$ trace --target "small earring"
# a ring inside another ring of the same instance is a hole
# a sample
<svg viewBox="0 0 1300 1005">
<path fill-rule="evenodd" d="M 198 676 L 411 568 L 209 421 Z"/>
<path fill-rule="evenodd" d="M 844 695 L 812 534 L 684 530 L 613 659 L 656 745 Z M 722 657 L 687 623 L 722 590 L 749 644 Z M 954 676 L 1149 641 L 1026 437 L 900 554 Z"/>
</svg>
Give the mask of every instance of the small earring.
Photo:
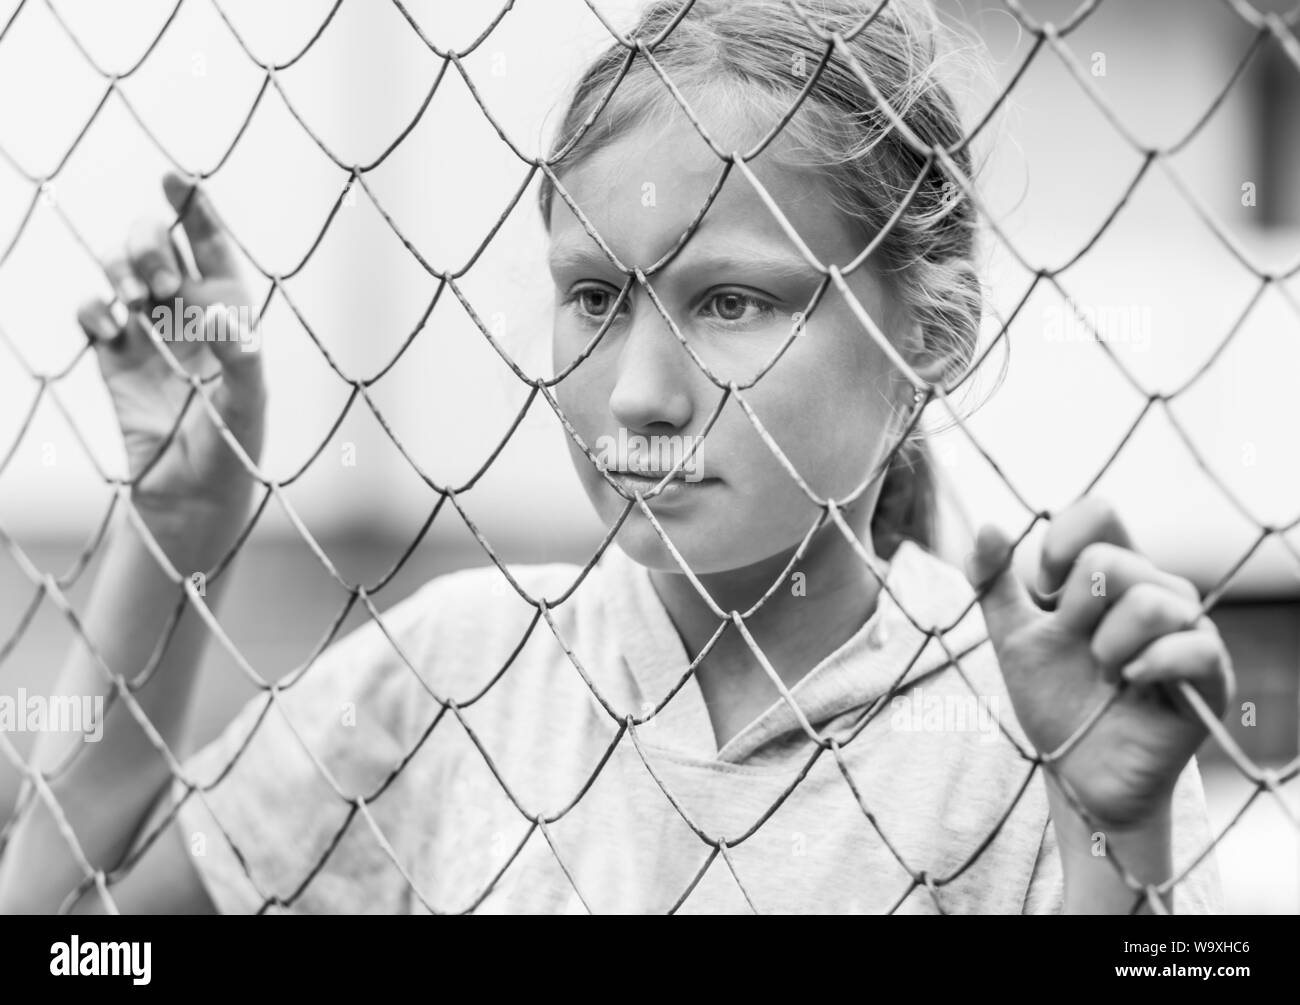
<svg viewBox="0 0 1300 1005">
<path fill-rule="evenodd" d="M 914 409 L 920 407 L 923 403 L 925 399 L 925 391 L 920 388 L 915 388 L 912 403 Z"/>
</svg>

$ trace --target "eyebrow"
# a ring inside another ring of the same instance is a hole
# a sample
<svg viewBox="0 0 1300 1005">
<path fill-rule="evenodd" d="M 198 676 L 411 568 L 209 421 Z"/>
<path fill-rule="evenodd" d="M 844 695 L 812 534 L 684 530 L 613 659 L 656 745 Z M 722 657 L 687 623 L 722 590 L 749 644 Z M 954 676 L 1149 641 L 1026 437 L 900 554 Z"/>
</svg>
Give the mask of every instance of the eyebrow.
<svg viewBox="0 0 1300 1005">
<path fill-rule="evenodd" d="M 816 281 L 822 275 L 797 252 L 784 252 L 736 242 L 704 241 L 703 246 L 707 249 L 697 254 L 692 253 L 701 245 L 691 240 L 686 244 L 668 266 L 676 271 L 694 272 L 704 270 L 747 269 L 759 271 L 774 278 Z M 548 266 L 553 273 L 570 268 L 592 267 L 617 272 L 617 268 L 595 242 L 576 244 L 570 242 L 553 246 L 548 258 Z M 650 276 L 652 284 L 656 276 Z"/>
</svg>

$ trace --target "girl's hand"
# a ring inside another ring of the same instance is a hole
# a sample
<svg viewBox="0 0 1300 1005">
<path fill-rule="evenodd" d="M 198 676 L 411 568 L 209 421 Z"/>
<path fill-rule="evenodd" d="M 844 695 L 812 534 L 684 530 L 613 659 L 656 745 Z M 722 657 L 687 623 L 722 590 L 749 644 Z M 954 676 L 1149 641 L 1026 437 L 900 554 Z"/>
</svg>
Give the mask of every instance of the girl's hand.
<svg viewBox="0 0 1300 1005">
<path fill-rule="evenodd" d="M 980 603 L 1019 724 L 1040 753 L 1051 754 L 1119 687 L 1118 699 L 1055 767 L 1089 815 L 1099 824 L 1116 828 L 1141 827 L 1167 812 L 1179 773 L 1207 734 L 1205 728 L 1173 685 L 1182 680 L 1193 684 L 1218 716 L 1223 715 L 1234 688 L 1230 658 L 1212 621 L 1200 614 L 1199 592 L 1186 580 L 1164 572 L 1132 550 L 1128 534 L 1108 504 L 1087 497 L 1054 518 L 1044 541 L 1039 583 L 1047 593 L 1061 588 L 1055 612 L 1036 607 L 1025 589 L 1007 565 L 1010 542 L 1000 530 L 982 528 L 966 572 L 978 591 L 988 583 Z"/>
<path fill-rule="evenodd" d="M 155 534 L 170 538 L 220 529 L 223 540 L 247 518 L 247 506 L 254 482 L 197 397 L 189 405 L 174 438 L 156 464 L 149 466 L 171 433 L 191 389 L 171 369 L 150 337 L 150 327 L 163 334 L 162 324 L 170 324 L 167 347 L 187 371 L 206 378 L 219 373 L 220 379 L 203 385 L 220 416 L 255 464 L 262 450 L 265 403 L 260 338 L 234 322 L 239 314 L 251 318 L 250 297 L 240 278 L 232 246 L 220 228 L 204 192 L 195 192 L 181 221 L 200 277 L 190 278 L 178 260 L 164 223 L 133 226 L 124 253 L 106 265 L 119 302 L 92 299 L 79 307 L 78 320 L 93 345 L 123 434 L 133 488 L 132 500 Z M 178 212 L 185 208 L 191 184 L 170 172 L 162 179 L 167 199 Z M 186 324 L 192 335 L 202 330 L 203 341 L 184 341 Z"/>
</svg>

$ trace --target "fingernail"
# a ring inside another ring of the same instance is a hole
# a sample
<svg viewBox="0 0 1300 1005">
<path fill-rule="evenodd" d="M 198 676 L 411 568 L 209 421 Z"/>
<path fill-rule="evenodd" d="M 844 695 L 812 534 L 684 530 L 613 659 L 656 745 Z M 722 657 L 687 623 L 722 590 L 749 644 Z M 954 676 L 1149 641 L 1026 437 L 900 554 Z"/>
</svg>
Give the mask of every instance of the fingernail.
<svg viewBox="0 0 1300 1005">
<path fill-rule="evenodd" d="M 149 294 L 148 288 L 134 275 L 125 275 L 119 281 L 119 295 L 128 305 L 147 301 Z"/>
<path fill-rule="evenodd" d="M 119 299 L 114 299 L 108 308 L 108 315 L 115 326 L 115 334 L 125 328 L 130 316 L 129 308 Z"/>
<path fill-rule="evenodd" d="M 151 286 L 156 297 L 163 298 L 171 298 L 179 291 L 181 284 L 180 276 L 175 272 L 165 267 L 156 271 L 151 278 Z"/>
<path fill-rule="evenodd" d="M 1145 668 L 1141 661 L 1135 660 L 1125 665 L 1120 672 L 1121 677 L 1125 680 L 1131 682 L 1136 678 L 1140 677 Z"/>
<path fill-rule="evenodd" d="M 115 325 L 108 313 L 97 313 L 92 316 L 91 322 L 97 336 L 103 340 L 110 341 L 114 339 L 121 330 L 120 326 Z"/>
</svg>

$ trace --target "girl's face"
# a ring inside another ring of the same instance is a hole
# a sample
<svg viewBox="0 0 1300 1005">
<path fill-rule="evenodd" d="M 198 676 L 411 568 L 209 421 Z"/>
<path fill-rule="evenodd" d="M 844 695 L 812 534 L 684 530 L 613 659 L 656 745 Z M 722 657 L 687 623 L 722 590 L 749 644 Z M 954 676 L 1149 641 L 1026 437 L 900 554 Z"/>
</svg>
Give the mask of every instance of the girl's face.
<svg viewBox="0 0 1300 1005">
<path fill-rule="evenodd" d="M 723 392 L 696 365 L 641 286 L 635 282 L 597 348 L 555 390 L 568 420 L 610 472 L 640 467 L 667 472 L 694 447 L 675 490 L 649 501 L 650 509 L 691 570 L 703 574 L 739 569 L 794 550 L 816 519 L 819 511 L 784 469 L 733 395 L 703 440 L 699 441 Z M 734 168 L 692 237 L 668 266 L 647 279 L 689 346 L 721 382 L 748 383 L 785 341 L 821 281 L 738 168 Z M 742 392 L 764 427 L 814 493 L 839 500 L 855 488 L 891 446 L 911 392 L 832 284 L 786 352 L 755 386 Z M 723 166 L 684 119 L 671 127 L 635 127 L 562 175 L 560 180 L 602 239 L 628 268 L 648 269 L 678 242 L 706 200 Z M 556 374 L 573 363 L 609 316 L 624 279 L 558 193 L 551 204 L 549 265 L 557 291 L 553 351 Z M 813 172 L 776 163 L 771 153 L 780 137 L 750 167 L 820 263 L 846 266 L 866 243 L 861 230 L 833 207 Z M 846 279 L 861 305 L 897 346 L 904 312 L 867 263 Z M 633 559 L 655 570 L 680 569 L 637 506 L 619 532 L 618 543 Z M 571 439 L 570 448 L 582 483 L 607 528 L 627 505 Z M 874 504 L 878 480 L 854 514 L 860 531 Z M 654 476 L 624 483 L 647 494 L 660 478 Z"/>
</svg>

